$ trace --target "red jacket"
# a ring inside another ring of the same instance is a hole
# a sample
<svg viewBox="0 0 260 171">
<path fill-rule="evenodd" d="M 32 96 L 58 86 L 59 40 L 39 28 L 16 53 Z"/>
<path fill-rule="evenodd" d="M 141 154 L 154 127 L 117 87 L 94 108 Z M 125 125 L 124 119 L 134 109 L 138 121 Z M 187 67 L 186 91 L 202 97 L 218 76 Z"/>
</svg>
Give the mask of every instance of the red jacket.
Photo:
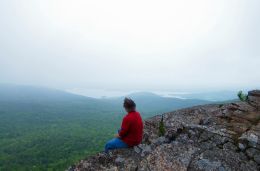
<svg viewBox="0 0 260 171">
<path fill-rule="evenodd" d="M 140 112 L 129 112 L 123 119 L 120 132 L 119 133 L 120 138 L 121 136 L 122 141 L 129 145 L 131 147 L 140 144 L 142 140 L 143 132 L 143 124 L 142 119 L 139 113 Z"/>
</svg>

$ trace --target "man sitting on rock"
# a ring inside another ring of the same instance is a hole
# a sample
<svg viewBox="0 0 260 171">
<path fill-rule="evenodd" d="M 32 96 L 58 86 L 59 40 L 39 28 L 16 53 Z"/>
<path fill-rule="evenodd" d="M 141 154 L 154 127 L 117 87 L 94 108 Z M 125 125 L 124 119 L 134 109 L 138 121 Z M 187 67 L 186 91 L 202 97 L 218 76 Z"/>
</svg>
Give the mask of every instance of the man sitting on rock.
<svg viewBox="0 0 260 171">
<path fill-rule="evenodd" d="M 112 140 L 108 141 L 106 145 L 105 146 L 105 151 L 107 154 L 109 150 L 121 148 L 126 148 L 135 146 L 141 143 L 142 139 L 143 131 L 143 124 L 142 119 L 140 115 L 136 110 L 136 105 L 134 101 L 128 98 L 124 98 L 124 103 L 123 105 L 127 113 L 124 117 L 121 126 L 121 128 Z"/>
</svg>

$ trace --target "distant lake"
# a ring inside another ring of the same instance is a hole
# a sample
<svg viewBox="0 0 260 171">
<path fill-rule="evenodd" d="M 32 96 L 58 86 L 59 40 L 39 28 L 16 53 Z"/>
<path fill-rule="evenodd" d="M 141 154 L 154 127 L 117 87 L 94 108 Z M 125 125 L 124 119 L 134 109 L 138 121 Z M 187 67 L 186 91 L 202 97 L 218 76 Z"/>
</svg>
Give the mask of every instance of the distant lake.
<svg viewBox="0 0 260 171">
<path fill-rule="evenodd" d="M 205 92 L 201 91 L 191 92 L 192 91 L 188 92 L 182 91 L 184 92 L 178 91 L 148 91 L 164 97 L 169 97 L 183 99 L 198 99 L 214 101 L 219 101 L 232 100 L 237 98 L 237 91 L 209 91 Z M 74 88 L 72 89 L 68 89 L 65 91 L 72 93 L 85 96 L 97 98 L 108 98 L 113 97 L 126 96 L 129 94 L 136 92 L 142 92 L 142 90 L 135 90 L 131 91 L 117 90 L 97 89 L 78 88 Z"/>
</svg>

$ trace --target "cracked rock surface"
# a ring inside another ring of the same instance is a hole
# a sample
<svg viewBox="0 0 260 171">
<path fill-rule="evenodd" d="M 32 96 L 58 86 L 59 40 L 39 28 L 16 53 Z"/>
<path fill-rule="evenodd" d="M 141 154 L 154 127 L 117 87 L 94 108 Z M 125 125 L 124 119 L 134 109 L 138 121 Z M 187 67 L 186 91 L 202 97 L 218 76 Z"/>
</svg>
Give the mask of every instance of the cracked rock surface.
<svg viewBox="0 0 260 171">
<path fill-rule="evenodd" d="M 76 166 L 72 166 L 67 170 L 74 171 L 97 171 L 101 170 L 112 171 L 176 171 L 183 171 L 187 170 L 196 171 L 235 171 L 239 170 L 248 171 L 256 171 L 260 170 L 260 91 L 255 90 L 249 92 L 249 102 L 237 102 L 220 105 L 207 105 L 188 108 L 155 116 L 146 120 L 144 124 L 144 135 L 142 144 L 137 147 L 112 151 L 112 155 L 109 157 L 101 153 L 97 154 L 79 162 Z M 162 116 L 163 116 L 166 133 L 164 137 L 159 137 L 158 128 Z"/>
</svg>

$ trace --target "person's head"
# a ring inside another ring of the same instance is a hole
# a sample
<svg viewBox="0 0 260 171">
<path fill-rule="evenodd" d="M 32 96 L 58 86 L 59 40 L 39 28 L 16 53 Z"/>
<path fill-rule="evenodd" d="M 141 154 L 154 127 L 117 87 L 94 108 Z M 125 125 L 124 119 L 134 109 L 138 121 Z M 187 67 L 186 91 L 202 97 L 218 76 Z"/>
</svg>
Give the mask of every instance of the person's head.
<svg viewBox="0 0 260 171">
<path fill-rule="evenodd" d="M 131 99 L 129 98 L 125 98 L 124 100 L 124 104 L 123 105 L 125 109 L 127 112 L 131 112 L 136 110 L 136 106 L 135 102 Z"/>
</svg>

